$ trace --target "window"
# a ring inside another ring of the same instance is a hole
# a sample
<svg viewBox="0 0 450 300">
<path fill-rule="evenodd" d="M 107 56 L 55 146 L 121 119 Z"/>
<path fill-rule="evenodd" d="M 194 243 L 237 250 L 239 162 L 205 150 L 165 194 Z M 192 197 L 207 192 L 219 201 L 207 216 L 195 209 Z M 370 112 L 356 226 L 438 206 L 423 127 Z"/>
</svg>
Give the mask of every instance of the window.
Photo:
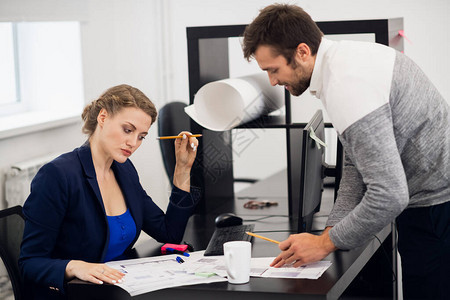
<svg viewBox="0 0 450 300">
<path fill-rule="evenodd" d="M 26 22 L 12 23 L 0 22 L 0 139 L 3 131 L 27 126 L 31 128 L 38 123 L 71 117 L 80 115 L 84 102 L 80 34 L 79 22 Z"/>
<path fill-rule="evenodd" d="M 3 112 L 6 107 L 19 102 L 19 89 L 18 72 L 16 59 L 17 53 L 16 54 L 15 31 L 15 27 L 13 23 L 0 23 L 0 95 L 0 103 Z"/>
</svg>

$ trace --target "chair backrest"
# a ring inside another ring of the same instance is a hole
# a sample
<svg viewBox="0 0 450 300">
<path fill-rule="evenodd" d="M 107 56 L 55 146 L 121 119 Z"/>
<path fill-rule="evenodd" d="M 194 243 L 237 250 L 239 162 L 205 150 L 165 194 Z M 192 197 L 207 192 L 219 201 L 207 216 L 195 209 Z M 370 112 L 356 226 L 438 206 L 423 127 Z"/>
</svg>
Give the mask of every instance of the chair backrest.
<svg viewBox="0 0 450 300">
<path fill-rule="evenodd" d="M 14 294 L 16 300 L 23 300 L 25 297 L 23 293 L 22 282 L 19 270 L 18 263 L 23 232 L 25 223 L 21 206 L 16 206 L 0 211 L 0 256 L 7 270 L 13 288 Z"/>
<path fill-rule="evenodd" d="M 160 109 L 158 113 L 158 136 L 169 136 L 178 135 L 182 130 L 190 131 L 190 118 L 183 109 L 188 105 L 182 102 L 181 102 L 169 102 Z M 175 157 L 174 140 L 160 140 L 160 146 L 163 160 L 167 176 L 172 184 L 172 180 L 175 166 Z"/>
<path fill-rule="evenodd" d="M 174 101 L 176 102 L 170 102 L 164 105 L 158 112 L 158 136 L 167 136 L 176 135 L 184 130 L 191 131 L 191 127 L 190 118 L 183 109 L 188 105 L 186 103 Z M 163 160 L 166 172 L 171 184 L 173 184 L 172 180 L 176 161 L 175 159 L 174 140 L 160 140 L 160 146 Z M 255 183 L 257 180 L 253 178 L 234 178 L 234 182 Z"/>
</svg>

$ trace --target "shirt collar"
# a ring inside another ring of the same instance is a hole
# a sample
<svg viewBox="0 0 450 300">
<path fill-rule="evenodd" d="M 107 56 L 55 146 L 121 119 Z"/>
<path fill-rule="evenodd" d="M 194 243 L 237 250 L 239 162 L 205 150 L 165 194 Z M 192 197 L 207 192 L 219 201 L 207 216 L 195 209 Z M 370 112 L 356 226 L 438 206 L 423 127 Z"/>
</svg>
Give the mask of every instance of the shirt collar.
<svg viewBox="0 0 450 300">
<path fill-rule="evenodd" d="M 328 49 L 332 46 L 334 42 L 323 37 L 320 44 L 318 51 L 316 55 L 315 64 L 313 70 L 309 89 L 311 94 L 315 96 L 320 99 L 320 95 L 322 90 L 322 85 L 323 81 L 322 79 L 323 75 L 322 68 L 322 63 Z"/>
</svg>

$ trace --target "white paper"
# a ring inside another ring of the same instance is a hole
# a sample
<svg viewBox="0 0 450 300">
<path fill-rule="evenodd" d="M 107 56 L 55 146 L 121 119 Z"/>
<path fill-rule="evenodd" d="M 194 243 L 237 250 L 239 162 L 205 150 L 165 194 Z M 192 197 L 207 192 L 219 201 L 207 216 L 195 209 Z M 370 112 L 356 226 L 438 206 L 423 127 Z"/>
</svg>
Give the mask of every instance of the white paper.
<svg viewBox="0 0 450 300">
<path fill-rule="evenodd" d="M 268 76 L 264 72 L 242 77 L 225 79 L 208 83 L 199 89 L 194 98 L 194 103 L 185 108 L 185 112 L 195 121 L 202 126 L 213 131 L 225 131 L 277 110 L 284 106 L 284 89 L 279 86 L 275 87 L 271 86 Z"/>
<path fill-rule="evenodd" d="M 331 265 L 331 261 L 320 261 L 312 263 L 299 267 L 285 266 L 278 268 L 269 267 L 270 263 L 276 258 L 274 257 L 267 258 L 252 258 L 252 270 L 256 271 L 258 269 L 261 271 L 259 276 L 255 274 L 250 276 L 258 277 L 273 278 L 315 279 L 318 279 Z"/>
<path fill-rule="evenodd" d="M 250 277 L 281 278 L 308 279 L 318 279 L 331 265 L 331 261 L 321 261 L 309 264 L 299 267 L 286 266 L 279 268 L 270 267 L 270 264 L 276 257 L 264 257 L 262 258 L 251 258 L 251 264 Z M 215 273 L 220 276 L 226 277 L 227 275 L 224 258 L 224 256 L 198 256 L 184 264 L 184 267 L 191 272 Z"/>
<path fill-rule="evenodd" d="M 132 296 L 161 289 L 181 286 L 226 281 L 227 274 L 225 265 L 224 256 L 204 256 L 204 251 L 191 252 L 189 257 L 178 255 L 168 255 L 153 257 L 107 262 L 107 265 L 124 273 L 124 281 L 115 285 L 124 289 Z M 251 264 L 250 277 L 310 279 L 318 279 L 331 265 L 331 261 L 321 261 L 296 268 L 290 266 L 278 268 L 270 267 L 270 264 L 276 257 L 265 257 L 263 258 L 251 258 Z M 212 273 L 217 274 L 210 277 L 199 276 L 198 273 Z M 176 256 L 180 256 L 185 262 L 180 264 L 176 260 Z"/>
<path fill-rule="evenodd" d="M 216 275 L 209 278 L 195 275 L 195 272 L 190 272 L 184 267 L 184 263 L 181 264 L 176 261 L 176 257 L 180 256 L 185 262 L 192 258 L 195 254 L 190 257 L 186 257 L 179 255 L 169 255 L 136 259 L 108 262 L 107 265 L 125 273 L 124 281 L 115 285 L 124 289 L 132 296 L 161 289 L 186 285 L 190 285 L 208 283 L 214 282 L 227 281 L 227 279 Z M 203 256 L 203 252 L 199 255 Z"/>
</svg>

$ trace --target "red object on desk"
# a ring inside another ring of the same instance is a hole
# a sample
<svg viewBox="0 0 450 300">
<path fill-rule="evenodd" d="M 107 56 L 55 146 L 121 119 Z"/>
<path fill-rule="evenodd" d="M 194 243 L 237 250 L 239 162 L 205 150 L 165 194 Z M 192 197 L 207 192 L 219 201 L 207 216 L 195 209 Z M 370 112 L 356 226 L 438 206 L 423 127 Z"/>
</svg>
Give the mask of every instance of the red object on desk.
<svg viewBox="0 0 450 300">
<path fill-rule="evenodd" d="M 171 244 L 167 243 L 161 247 L 161 253 L 163 254 L 167 254 L 167 248 L 171 248 L 175 250 L 183 252 L 187 251 L 188 245 Z"/>
</svg>

